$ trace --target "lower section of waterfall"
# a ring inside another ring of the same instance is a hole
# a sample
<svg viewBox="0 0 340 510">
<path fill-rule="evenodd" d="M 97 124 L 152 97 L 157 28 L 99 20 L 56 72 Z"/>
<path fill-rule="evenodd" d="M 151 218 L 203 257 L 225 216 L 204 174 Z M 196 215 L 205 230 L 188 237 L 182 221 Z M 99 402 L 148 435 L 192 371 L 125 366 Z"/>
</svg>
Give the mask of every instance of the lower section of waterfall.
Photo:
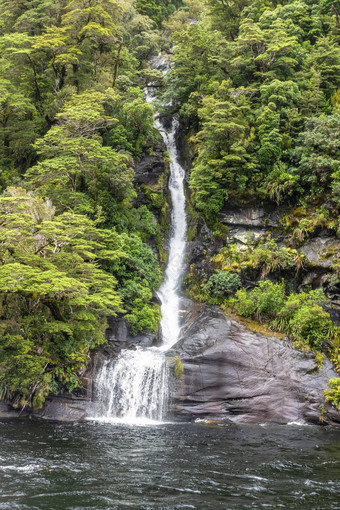
<svg viewBox="0 0 340 510">
<path fill-rule="evenodd" d="M 156 349 L 150 349 L 145 350 L 138 348 L 134 350 L 123 350 L 116 360 L 105 360 L 95 381 L 96 418 L 105 421 L 113 421 L 134 424 L 140 424 L 163 421 L 168 407 L 168 363 L 163 353 Z"/>
</svg>

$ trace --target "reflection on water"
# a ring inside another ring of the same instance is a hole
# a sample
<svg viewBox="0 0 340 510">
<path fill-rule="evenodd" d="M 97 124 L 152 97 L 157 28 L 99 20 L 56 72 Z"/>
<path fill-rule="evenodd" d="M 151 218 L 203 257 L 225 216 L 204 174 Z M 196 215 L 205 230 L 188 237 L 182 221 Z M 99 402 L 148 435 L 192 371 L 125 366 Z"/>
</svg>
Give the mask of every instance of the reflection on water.
<svg viewBox="0 0 340 510">
<path fill-rule="evenodd" d="M 248 509 L 272 508 L 301 509 L 340 509 L 340 430 L 293 426 L 289 427 L 227 426 L 210 425 L 202 423 L 135 427 L 102 423 L 62 424 L 22 421 L 0 423 L 1 444 L 0 457 L 0 509 L 78 510 L 91 509 Z"/>
</svg>

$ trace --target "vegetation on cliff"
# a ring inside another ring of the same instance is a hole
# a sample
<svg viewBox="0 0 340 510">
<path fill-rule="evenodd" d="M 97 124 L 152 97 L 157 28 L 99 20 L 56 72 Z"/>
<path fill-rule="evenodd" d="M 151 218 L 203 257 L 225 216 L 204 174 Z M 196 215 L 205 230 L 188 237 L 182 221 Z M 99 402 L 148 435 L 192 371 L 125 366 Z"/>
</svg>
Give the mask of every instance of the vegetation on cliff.
<svg viewBox="0 0 340 510">
<path fill-rule="evenodd" d="M 192 24 L 189 11 L 186 23 L 169 23 L 174 44 L 174 64 L 169 74 L 166 94 L 174 100 L 172 108 L 179 111 L 184 125 L 194 130 L 191 140 L 196 150 L 190 180 L 194 204 L 211 225 L 229 198 L 236 196 L 248 200 L 294 203 L 302 198 L 313 203 L 323 201 L 327 198 L 334 209 L 338 207 L 340 148 L 338 136 L 340 126 L 339 105 L 340 65 L 339 36 L 339 7 L 337 3 L 315 0 L 287 0 L 281 3 L 265 0 L 234 2 L 235 1 L 207 0 L 202 4 L 201 16 Z M 190 10 L 192 2 L 184 2 Z"/>
</svg>

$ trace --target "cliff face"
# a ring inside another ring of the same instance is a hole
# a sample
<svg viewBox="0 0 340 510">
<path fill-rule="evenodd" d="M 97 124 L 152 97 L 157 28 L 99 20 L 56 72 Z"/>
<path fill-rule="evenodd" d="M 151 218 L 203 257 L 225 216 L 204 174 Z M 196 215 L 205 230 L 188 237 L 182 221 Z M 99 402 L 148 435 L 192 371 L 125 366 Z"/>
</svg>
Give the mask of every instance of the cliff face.
<svg viewBox="0 0 340 510">
<path fill-rule="evenodd" d="M 191 272 L 191 280 L 207 281 L 215 269 L 209 260 L 223 248 L 234 244 L 240 252 L 249 252 L 261 241 L 265 243 L 268 238 L 274 240 L 278 247 L 294 247 L 298 254 L 304 255 L 304 266 L 298 270 L 278 271 L 267 276 L 270 280 L 277 281 L 284 277 L 294 292 L 304 291 L 308 288 L 323 290 L 332 305 L 333 309 L 328 310 L 335 321 L 339 321 L 340 313 L 340 284 L 337 269 L 340 253 L 340 240 L 331 227 L 326 226 L 318 228 L 300 241 L 293 243 L 292 238 L 294 231 L 294 227 L 283 227 L 283 221 L 299 224 L 297 208 L 277 207 L 269 204 L 259 207 L 245 204 L 244 206 L 236 205 L 222 211 L 218 216 L 219 224 L 224 231 L 223 235 L 216 236 L 206 225 L 202 218 L 192 222 L 195 226 L 195 235 L 189 244 L 188 259 Z M 256 285 L 262 276 L 254 270 L 245 277 L 248 288 Z"/>
<path fill-rule="evenodd" d="M 340 413 L 324 402 L 323 392 L 330 378 L 338 376 L 328 359 L 318 368 L 314 353 L 304 353 L 295 349 L 289 341 L 252 332 L 235 320 L 222 314 L 218 308 L 193 303 L 186 299 L 183 304 L 184 324 L 180 341 L 173 347 L 173 353 L 179 356 L 184 366 L 183 376 L 175 383 L 173 410 L 175 417 L 181 420 L 192 420 L 198 418 L 221 419 L 236 423 L 272 423 L 285 424 L 293 422 L 316 424 L 340 424 Z"/>
<path fill-rule="evenodd" d="M 174 414 L 178 419 L 213 418 L 223 418 L 236 423 L 285 423 L 294 422 L 339 424 L 340 413 L 324 402 L 324 391 L 328 386 L 329 379 L 339 377 L 332 364 L 327 358 L 319 370 L 314 353 L 299 352 L 289 341 L 252 332 L 236 321 L 225 316 L 215 307 L 191 303 L 187 300 L 183 304 L 184 324 L 181 338 L 173 350 L 182 360 L 184 367 L 184 376 L 177 382 L 174 394 Z M 187 292 L 198 286 L 210 277 L 214 270 L 210 259 L 224 247 L 234 244 L 240 252 L 251 251 L 257 242 L 273 239 L 279 247 L 292 247 L 305 256 L 305 264 L 300 272 L 293 270 L 267 275 L 274 281 L 279 281 L 284 277 L 293 291 L 298 292 L 311 288 L 323 290 L 332 304 L 327 310 L 337 324 L 340 316 L 340 288 L 334 267 L 338 262 L 340 242 L 331 223 L 315 218 L 314 211 L 286 205 L 243 203 L 234 196 L 219 214 L 216 222 L 222 235 L 216 235 L 207 226 L 202 218 L 191 214 L 190 227 L 193 234 L 188 244 L 188 255 L 189 277 L 186 281 Z M 188 142 L 189 136 L 182 130 L 178 142 L 184 164 L 189 172 L 192 164 L 193 152 Z M 261 277 L 259 272 L 251 271 L 245 277 L 247 289 L 255 286 Z M 302 233 L 305 224 L 312 226 Z"/>
<path fill-rule="evenodd" d="M 251 331 L 237 321 L 225 315 L 217 308 L 183 299 L 182 308 L 182 321 L 183 327 L 180 339 L 167 355 L 171 359 L 177 355 L 181 360 L 185 370 L 179 379 L 171 378 L 172 396 L 171 417 L 176 421 L 192 421 L 196 419 L 220 420 L 240 424 L 248 423 L 259 424 L 267 423 L 284 424 L 295 422 L 303 424 L 340 425 L 340 412 L 325 402 L 323 393 L 330 378 L 338 377 L 330 361 L 326 359 L 319 369 L 314 353 L 297 351 L 287 339 L 266 336 Z M 147 347 L 159 343 L 159 333 L 131 337 L 123 319 L 109 319 L 110 326 L 107 331 L 108 343 L 95 354 L 90 365 L 83 375 L 84 391 L 77 395 L 64 395 L 47 398 L 43 408 L 32 413 L 28 409 L 24 414 L 50 420 L 65 421 L 82 421 L 92 416 L 96 400 L 95 379 L 99 368 L 106 358 L 115 358 L 121 349 L 132 348 L 136 345 Z M 0 407 L 0 418 L 18 418 L 18 412 L 3 403 Z"/>
</svg>

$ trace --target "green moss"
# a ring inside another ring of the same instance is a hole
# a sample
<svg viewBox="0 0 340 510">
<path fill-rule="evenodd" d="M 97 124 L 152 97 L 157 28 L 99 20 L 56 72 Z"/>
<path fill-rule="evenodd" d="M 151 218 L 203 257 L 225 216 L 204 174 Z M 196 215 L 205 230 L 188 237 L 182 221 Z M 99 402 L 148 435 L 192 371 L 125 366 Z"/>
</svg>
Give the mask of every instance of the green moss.
<svg viewBox="0 0 340 510">
<path fill-rule="evenodd" d="M 140 187 L 146 197 L 148 204 L 149 207 L 158 209 L 162 209 L 164 201 L 164 196 L 163 191 L 153 191 L 153 189 L 149 186 L 144 185 Z"/>
<path fill-rule="evenodd" d="M 209 302 L 209 297 L 208 293 L 204 292 L 204 286 L 206 283 L 206 279 L 199 276 L 195 270 L 194 263 L 190 267 L 189 271 L 184 279 L 184 290 L 186 295 L 191 299 L 201 302 Z"/>
<path fill-rule="evenodd" d="M 197 234 L 197 225 L 196 223 L 193 225 L 188 227 L 187 234 L 187 240 L 190 242 L 194 240 Z"/>
<path fill-rule="evenodd" d="M 166 250 L 164 249 L 163 245 L 163 241 L 162 232 L 159 225 L 158 224 L 155 238 L 155 242 L 157 250 L 159 254 L 160 262 L 164 264 L 164 266 L 167 262 L 168 258 L 168 254 Z"/>
<path fill-rule="evenodd" d="M 170 360 L 170 363 L 174 364 L 174 374 L 176 378 L 176 379 L 180 379 L 184 373 L 184 367 L 182 362 L 178 356 L 176 354 L 175 358 Z"/>
<path fill-rule="evenodd" d="M 200 218 L 200 214 L 198 212 L 195 208 L 193 204 L 191 199 L 191 195 L 185 192 L 186 198 L 186 211 L 190 219 L 191 218 L 196 224 Z"/>
<path fill-rule="evenodd" d="M 318 351 L 315 358 L 317 363 L 317 370 L 319 371 L 321 368 L 325 359 L 325 354 L 319 351 Z"/>
</svg>

